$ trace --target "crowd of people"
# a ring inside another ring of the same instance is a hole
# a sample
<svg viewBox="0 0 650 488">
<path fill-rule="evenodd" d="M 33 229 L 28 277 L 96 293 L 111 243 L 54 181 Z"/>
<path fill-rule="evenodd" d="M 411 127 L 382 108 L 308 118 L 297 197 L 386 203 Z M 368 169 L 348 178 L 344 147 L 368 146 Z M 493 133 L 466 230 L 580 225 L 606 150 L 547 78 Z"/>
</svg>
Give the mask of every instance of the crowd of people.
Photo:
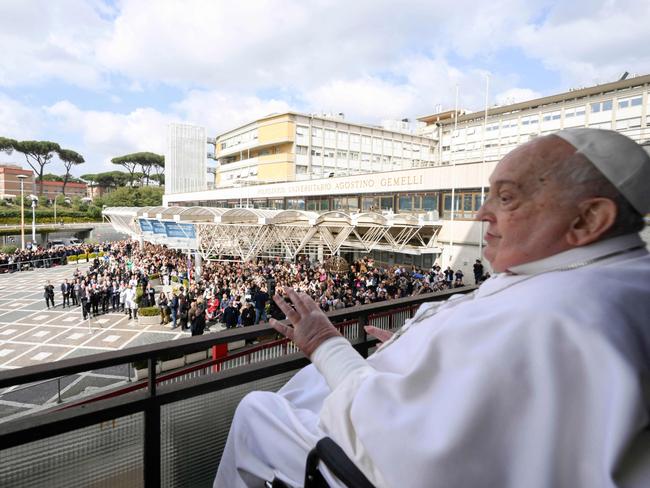
<svg viewBox="0 0 650 488">
<path fill-rule="evenodd" d="M 353 262 L 345 273 L 329 273 L 322 263 L 312 262 L 305 256 L 293 262 L 278 259 L 260 259 L 247 262 L 219 261 L 203 263 L 200 276 L 194 275 L 194 261 L 184 253 L 159 245 L 145 243 L 143 248 L 133 241 L 119 241 L 94 245 L 91 250 L 98 254 L 86 272 L 76 270 L 72 279 L 59 284 L 61 306 L 80 306 L 85 319 L 107 312 L 124 312 L 131 319 L 137 318 L 139 307 L 156 307 L 160 308 L 160 323 L 190 331 L 194 335 L 201 335 L 211 323 L 219 323 L 231 328 L 256 324 L 269 318 L 284 319 L 284 314 L 270 298 L 275 293 L 282 293 L 285 285 L 306 293 L 317 301 L 321 310 L 328 311 L 439 291 L 464 286 L 462 270 L 443 269 L 438 265 L 426 271 L 415 267 L 393 266 L 387 267 L 378 265 L 369 257 Z M 48 307 L 54 306 L 53 285 L 48 283 L 44 294 Z"/>
<path fill-rule="evenodd" d="M 62 246 L 54 248 L 33 247 L 29 249 L 17 249 L 12 253 L 6 253 L 0 252 L 0 273 L 5 273 L 19 271 L 26 267 L 33 268 L 48 268 L 53 266 L 66 264 L 68 256 L 97 252 L 99 245 L 89 244 Z"/>
</svg>

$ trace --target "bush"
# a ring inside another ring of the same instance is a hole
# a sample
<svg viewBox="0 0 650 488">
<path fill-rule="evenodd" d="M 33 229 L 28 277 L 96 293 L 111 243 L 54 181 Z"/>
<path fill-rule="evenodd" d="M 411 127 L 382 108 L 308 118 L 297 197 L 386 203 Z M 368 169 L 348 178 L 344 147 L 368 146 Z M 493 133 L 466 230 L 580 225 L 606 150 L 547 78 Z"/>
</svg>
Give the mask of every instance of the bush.
<svg viewBox="0 0 650 488">
<path fill-rule="evenodd" d="M 88 254 L 80 254 L 78 255 L 77 256 L 77 261 L 81 261 L 81 259 L 85 259 L 86 262 L 88 262 Z"/>
<path fill-rule="evenodd" d="M 78 257 L 74 255 L 70 255 L 72 256 L 68 256 L 67 259 L 68 263 L 76 263 L 78 259 Z"/>
<path fill-rule="evenodd" d="M 161 313 L 160 308 L 156 306 L 153 306 L 149 307 L 144 307 L 139 309 L 138 312 L 140 316 L 146 317 L 159 316 Z"/>
<path fill-rule="evenodd" d="M 0 247 L 0 253 L 11 254 L 12 254 L 17 250 L 17 246 L 13 245 L 8 245 Z"/>
<path fill-rule="evenodd" d="M 139 285 L 136 289 L 135 299 L 135 302 L 138 306 L 139 307 L 144 293 L 141 287 Z M 144 308 L 148 308 L 150 307 L 146 307 Z"/>
<path fill-rule="evenodd" d="M 174 276 L 176 275 L 172 276 L 171 277 L 171 281 L 177 283 L 179 282 L 179 280 L 178 276 Z"/>
<path fill-rule="evenodd" d="M 102 251 L 101 251 L 98 253 L 98 257 L 102 257 L 106 254 Z"/>
<path fill-rule="evenodd" d="M 148 278 L 150 281 L 153 280 L 160 279 L 160 274 L 158 273 L 153 273 L 148 276 Z"/>
<path fill-rule="evenodd" d="M 95 259 L 97 256 L 97 254 L 93 252 L 89 254 L 88 255 L 88 259 Z"/>
<path fill-rule="evenodd" d="M 189 289 L 189 280 L 185 279 L 183 279 L 183 285 L 186 290 Z"/>
</svg>

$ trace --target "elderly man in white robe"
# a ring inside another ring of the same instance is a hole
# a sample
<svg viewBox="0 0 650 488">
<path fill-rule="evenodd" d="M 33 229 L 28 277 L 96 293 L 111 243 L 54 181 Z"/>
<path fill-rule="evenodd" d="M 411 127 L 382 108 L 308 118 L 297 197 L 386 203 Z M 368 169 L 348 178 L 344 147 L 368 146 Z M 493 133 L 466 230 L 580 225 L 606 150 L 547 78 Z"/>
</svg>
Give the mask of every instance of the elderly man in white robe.
<svg viewBox="0 0 650 488">
<path fill-rule="evenodd" d="M 472 294 L 423 305 L 413 318 L 366 360 L 340 335 L 310 298 L 287 288 L 293 307 L 277 299 L 293 327 L 275 321 L 272 325 L 299 346 L 314 364 L 302 370 L 277 393 L 255 392 L 244 397 L 237 410 L 215 482 L 216 487 L 263 486 L 263 480 L 278 478 L 293 486 L 302 485 L 306 455 L 322 437 L 331 436 L 376 487 L 618 487 L 633 488 L 650 487 L 650 256 L 639 234 L 650 207 L 650 159 L 642 147 L 616 132 L 591 129 L 569 129 L 528 142 L 508 154 L 491 174 L 489 195 L 476 218 L 486 223 L 485 256 L 496 273 Z M 337 481 L 324 469 L 327 482 L 337 487 Z"/>
</svg>

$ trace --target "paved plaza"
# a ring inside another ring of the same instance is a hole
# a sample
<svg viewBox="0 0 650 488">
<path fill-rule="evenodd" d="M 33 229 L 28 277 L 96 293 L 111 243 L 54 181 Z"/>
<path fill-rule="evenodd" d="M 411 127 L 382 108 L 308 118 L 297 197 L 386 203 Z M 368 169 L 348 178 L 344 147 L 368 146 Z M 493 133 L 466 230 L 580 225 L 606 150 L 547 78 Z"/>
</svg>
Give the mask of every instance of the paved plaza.
<svg viewBox="0 0 650 488">
<path fill-rule="evenodd" d="M 61 307 L 60 283 L 66 278 L 71 279 L 77 266 L 65 265 L 51 268 L 0 275 L 0 371 L 55 361 L 63 359 L 165 341 L 189 336 L 189 332 L 180 332 L 180 329 L 171 330 L 170 326 L 154 325 L 143 326 L 123 313 L 108 313 L 84 321 L 79 307 Z M 64 377 L 59 382 L 51 381 L 43 384 L 8 388 L 0 391 L 0 418 L 9 418 L 40 405 L 57 401 L 60 390 L 62 399 L 125 382 L 128 374 L 128 365 Z M 55 307 L 48 310 L 43 297 L 43 288 L 46 280 L 50 280 L 55 289 Z M 78 266 L 82 270 L 88 269 L 85 263 Z"/>
</svg>

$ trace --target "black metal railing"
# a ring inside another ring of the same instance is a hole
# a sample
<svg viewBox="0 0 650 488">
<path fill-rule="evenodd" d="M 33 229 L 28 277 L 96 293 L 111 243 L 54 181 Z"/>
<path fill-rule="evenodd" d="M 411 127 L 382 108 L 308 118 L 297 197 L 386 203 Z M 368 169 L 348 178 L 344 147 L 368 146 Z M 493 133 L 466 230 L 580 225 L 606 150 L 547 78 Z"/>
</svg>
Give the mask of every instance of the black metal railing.
<svg viewBox="0 0 650 488">
<path fill-rule="evenodd" d="M 4 454 L 10 449 L 91 426 L 137 414 L 143 414 L 142 479 L 145 487 L 161 487 L 161 408 L 196 397 L 248 384 L 294 371 L 308 364 L 308 359 L 297 353 L 223 370 L 218 373 L 187 378 L 183 381 L 159 383 L 156 368 L 158 359 L 173 354 L 186 354 L 207 349 L 218 344 L 224 344 L 239 340 L 254 339 L 274 332 L 267 324 L 225 331 L 218 334 L 187 338 L 87 356 L 61 360 L 56 362 L 0 372 L 0 388 L 39 382 L 73 374 L 146 360 L 148 367 L 147 388 L 66 408 L 60 408 L 23 417 L 0 424 L 0 455 L 5 466 L 0 466 L 0 485 L 5 486 L 3 476 L 11 470 L 11 463 Z M 410 316 L 422 302 L 444 300 L 454 293 L 467 293 L 476 287 L 467 287 L 458 289 L 351 308 L 328 313 L 329 318 L 335 323 L 357 321 L 358 338 L 348 337 L 356 349 L 365 357 L 376 342 L 367 337 L 363 328 L 371 319 L 380 324 L 377 318 L 388 317 L 382 324 L 389 327 L 396 324 L 390 318 L 392 310 L 403 321 L 407 310 Z M 81 469 L 74 459 L 66 459 L 72 468 Z M 227 435 L 228 428 L 220 427 L 221 436 Z M 37 463 L 38 459 L 24 461 L 24 456 L 20 456 L 21 462 Z M 179 424 L 188 419 L 178 418 Z M 225 438 L 217 442 L 221 447 Z M 220 453 L 210 453 L 216 458 Z"/>
</svg>

